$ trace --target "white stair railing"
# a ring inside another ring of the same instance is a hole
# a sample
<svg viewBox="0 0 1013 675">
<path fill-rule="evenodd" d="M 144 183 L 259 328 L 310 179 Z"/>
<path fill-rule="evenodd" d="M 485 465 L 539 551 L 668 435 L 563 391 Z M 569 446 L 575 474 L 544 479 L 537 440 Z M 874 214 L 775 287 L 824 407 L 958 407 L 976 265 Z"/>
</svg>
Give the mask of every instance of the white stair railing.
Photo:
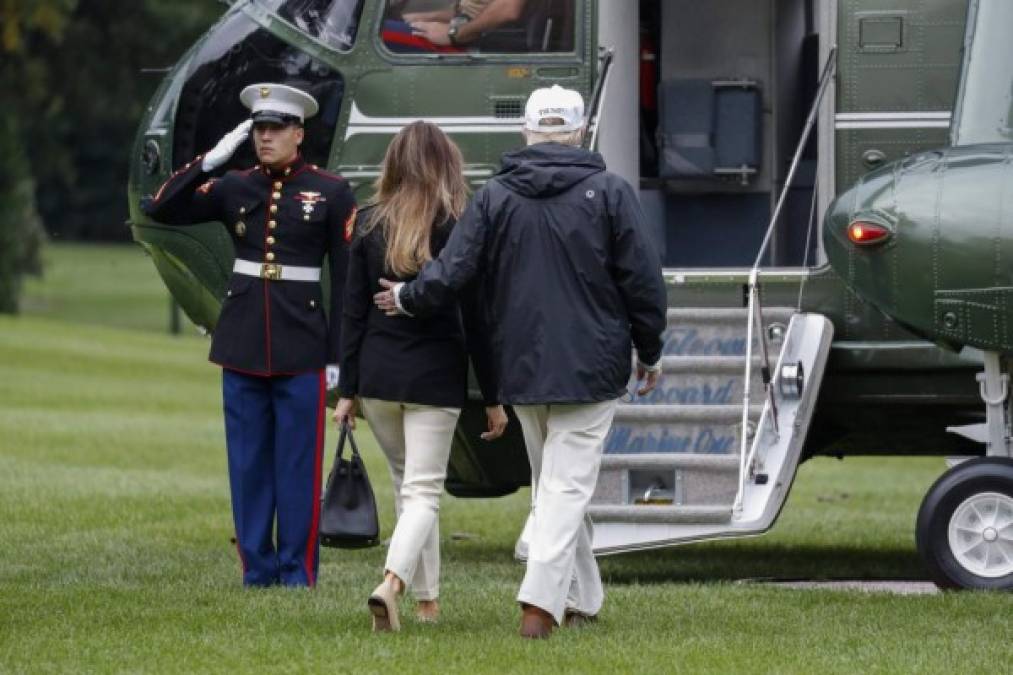
<svg viewBox="0 0 1013 675">
<path fill-rule="evenodd" d="M 821 103 L 835 70 L 837 49 L 835 45 L 830 51 L 821 76 L 818 90 L 811 107 L 784 184 L 773 212 L 753 266 L 750 271 L 747 290 L 747 328 L 745 378 L 744 382 L 739 455 L 740 459 L 738 488 L 733 509 L 733 515 L 741 513 L 743 497 L 764 424 L 769 422 L 775 437 L 779 435 L 776 400 L 774 396 L 773 377 L 766 335 L 763 328 L 763 309 L 760 294 L 759 271 L 797 170 L 804 150 L 816 122 Z M 751 444 L 748 431 L 751 390 L 754 330 L 758 332 L 762 381 L 765 392 L 766 404 L 753 432 Z"/>
</svg>

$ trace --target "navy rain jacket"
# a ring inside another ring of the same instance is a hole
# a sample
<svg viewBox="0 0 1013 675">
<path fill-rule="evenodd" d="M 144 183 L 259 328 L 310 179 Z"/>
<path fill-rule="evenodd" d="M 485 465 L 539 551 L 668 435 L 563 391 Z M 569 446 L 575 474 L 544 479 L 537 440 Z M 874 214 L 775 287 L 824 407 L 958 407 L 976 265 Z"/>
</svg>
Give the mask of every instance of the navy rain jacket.
<svg viewBox="0 0 1013 675">
<path fill-rule="evenodd" d="M 474 280 L 480 284 L 480 304 L 485 312 L 499 401 L 506 404 L 591 403 L 614 399 L 623 394 L 631 373 L 631 340 L 641 362 L 654 365 L 661 357 L 667 302 L 659 258 L 644 233 L 644 217 L 634 191 L 624 179 L 607 172 L 601 155 L 558 143 L 541 143 L 504 155 L 502 170 L 477 194 L 461 218 L 440 255 L 423 268 L 415 281 L 403 285 L 398 298 L 404 310 L 419 317 L 431 314 Z"/>
</svg>

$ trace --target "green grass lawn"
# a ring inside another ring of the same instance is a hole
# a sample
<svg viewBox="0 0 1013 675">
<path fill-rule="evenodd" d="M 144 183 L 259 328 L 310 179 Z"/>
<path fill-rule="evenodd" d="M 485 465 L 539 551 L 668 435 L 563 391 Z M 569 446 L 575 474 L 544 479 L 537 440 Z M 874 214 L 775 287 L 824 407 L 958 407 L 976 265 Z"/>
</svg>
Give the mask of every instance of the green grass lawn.
<svg viewBox="0 0 1013 675">
<path fill-rule="evenodd" d="M 420 625 L 408 618 L 401 634 L 372 636 L 364 599 L 380 578 L 385 550 L 322 551 L 320 583 L 315 591 L 241 589 L 228 500 L 218 369 L 206 363 L 207 340 L 91 325 L 91 315 L 76 308 L 64 320 L 37 316 L 0 317 L 0 658 L 0 672 L 255 672 L 707 672 L 1011 672 L 1013 594 L 959 593 L 919 596 L 786 589 L 736 581 L 754 578 L 924 578 L 913 542 L 913 519 L 924 491 L 943 469 L 942 459 L 815 460 L 803 466 L 783 516 L 771 534 L 757 539 L 703 544 L 602 559 L 607 597 L 599 625 L 580 631 L 561 631 L 550 641 L 532 644 L 515 637 L 519 613 L 513 601 L 523 570 L 510 556 L 527 507 L 527 491 L 499 500 L 443 499 L 443 621 L 437 626 Z M 392 529 L 392 498 L 384 463 L 368 432 L 360 438 L 380 504 L 384 536 Z M 99 298 L 83 297 L 81 305 L 115 310 L 117 293 L 103 282 Z M 141 327 L 149 321 L 123 315 L 107 323 Z M 57 295 L 32 291 L 73 305 L 71 284 Z"/>
<path fill-rule="evenodd" d="M 60 244 L 47 245 L 43 253 L 44 273 L 42 278 L 27 277 L 21 303 L 22 313 L 27 316 L 49 317 L 71 322 L 162 332 L 168 332 L 170 316 L 170 297 L 151 260 L 140 246 L 134 243 L 112 244 Z M 185 315 L 181 315 L 181 330 L 184 335 L 193 335 L 197 332 Z"/>
</svg>

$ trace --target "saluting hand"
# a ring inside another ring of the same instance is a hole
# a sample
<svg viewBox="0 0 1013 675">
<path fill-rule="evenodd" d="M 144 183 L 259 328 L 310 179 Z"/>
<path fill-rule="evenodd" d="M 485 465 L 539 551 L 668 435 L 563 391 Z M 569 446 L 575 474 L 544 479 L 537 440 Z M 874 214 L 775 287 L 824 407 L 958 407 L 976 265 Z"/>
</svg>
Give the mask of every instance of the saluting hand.
<svg viewBox="0 0 1013 675">
<path fill-rule="evenodd" d="M 217 143 L 215 147 L 206 153 L 202 161 L 202 168 L 204 172 L 209 172 L 225 164 L 235 152 L 249 137 L 253 123 L 252 119 L 247 119 L 241 123 L 232 131 L 227 134 Z"/>
<path fill-rule="evenodd" d="M 395 299 L 393 290 L 397 283 L 384 279 L 379 279 L 379 283 L 385 290 L 374 295 L 374 302 L 376 306 L 388 316 L 396 316 L 402 313 L 398 308 Z"/>
<path fill-rule="evenodd" d="M 355 429 L 356 413 L 357 404 L 355 398 L 340 398 L 335 408 L 333 416 L 333 420 L 340 426 L 343 422 L 347 422 L 348 427 L 353 430 Z"/>
<path fill-rule="evenodd" d="M 491 441 L 502 436 L 508 424 L 508 418 L 502 405 L 486 407 L 488 430 L 480 435 L 483 440 L 487 441 Z"/>
</svg>

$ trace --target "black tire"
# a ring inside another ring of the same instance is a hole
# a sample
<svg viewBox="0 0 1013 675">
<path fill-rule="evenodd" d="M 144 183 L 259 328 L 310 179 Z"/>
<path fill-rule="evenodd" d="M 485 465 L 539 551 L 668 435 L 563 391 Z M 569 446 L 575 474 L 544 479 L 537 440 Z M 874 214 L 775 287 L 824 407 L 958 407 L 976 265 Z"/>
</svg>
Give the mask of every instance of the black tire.
<svg viewBox="0 0 1013 675">
<path fill-rule="evenodd" d="M 916 536 L 918 550 L 928 569 L 931 578 L 941 589 L 970 589 L 1013 590 L 1013 573 L 1000 577 L 991 578 L 976 574 L 959 563 L 951 550 L 948 533 L 951 519 L 959 506 L 966 500 L 976 494 L 987 492 L 994 492 L 1013 497 L 1013 459 L 988 457 L 965 461 L 946 472 L 931 487 L 923 501 L 917 517 Z"/>
</svg>

